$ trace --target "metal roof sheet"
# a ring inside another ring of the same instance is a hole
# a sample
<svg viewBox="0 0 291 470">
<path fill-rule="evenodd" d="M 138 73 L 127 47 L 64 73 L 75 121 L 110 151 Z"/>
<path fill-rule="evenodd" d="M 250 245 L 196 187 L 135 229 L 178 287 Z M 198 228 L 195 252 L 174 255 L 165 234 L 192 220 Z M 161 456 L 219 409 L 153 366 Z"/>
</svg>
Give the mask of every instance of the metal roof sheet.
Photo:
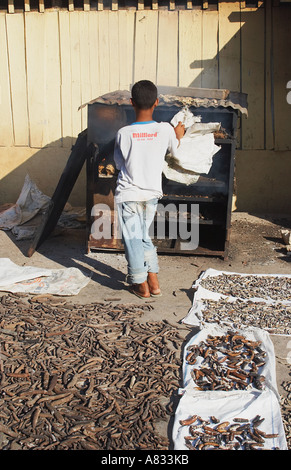
<svg viewBox="0 0 291 470">
<path fill-rule="evenodd" d="M 159 105 L 185 107 L 183 106 L 194 107 L 203 107 L 207 108 L 212 107 L 216 108 L 221 107 L 227 108 L 228 107 L 239 110 L 243 114 L 248 115 L 247 94 L 228 91 L 229 90 L 220 90 L 223 91 L 224 98 L 209 97 L 215 94 L 210 92 L 217 90 L 205 89 L 200 89 L 199 97 L 191 95 L 193 89 L 189 88 L 189 94 L 185 93 L 186 88 L 170 87 L 176 93 L 166 94 L 163 93 L 159 94 Z M 83 108 L 88 105 L 96 103 L 112 105 L 130 105 L 130 101 L 131 93 L 126 90 L 118 90 L 103 95 L 87 103 L 82 105 L 79 109 Z M 205 95 L 209 95 L 203 97 L 203 90 L 205 90 Z M 180 89 L 182 92 L 178 93 Z"/>
</svg>

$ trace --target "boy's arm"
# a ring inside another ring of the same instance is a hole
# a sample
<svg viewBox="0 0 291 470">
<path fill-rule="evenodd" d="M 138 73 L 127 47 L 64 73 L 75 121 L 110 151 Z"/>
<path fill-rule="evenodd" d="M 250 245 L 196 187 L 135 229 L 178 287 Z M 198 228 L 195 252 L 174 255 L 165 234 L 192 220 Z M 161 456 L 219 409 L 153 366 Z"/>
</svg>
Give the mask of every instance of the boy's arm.
<svg viewBox="0 0 291 470">
<path fill-rule="evenodd" d="M 184 136 L 185 132 L 185 127 L 180 121 L 176 127 L 175 127 L 170 124 L 170 132 L 169 139 L 168 152 L 174 156 L 175 156 L 178 146 L 179 148 L 180 143 L 180 139 Z"/>
<path fill-rule="evenodd" d="M 118 134 L 115 141 L 114 154 L 114 160 L 116 167 L 117 170 L 120 170 L 124 159 L 120 148 L 119 141 L 119 137 Z"/>
<path fill-rule="evenodd" d="M 179 122 L 177 126 L 174 128 L 176 136 L 176 137 L 178 140 L 180 144 L 180 139 L 184 136 L 185 132 L 185 125 L 180 122 Z"/>
</svg>

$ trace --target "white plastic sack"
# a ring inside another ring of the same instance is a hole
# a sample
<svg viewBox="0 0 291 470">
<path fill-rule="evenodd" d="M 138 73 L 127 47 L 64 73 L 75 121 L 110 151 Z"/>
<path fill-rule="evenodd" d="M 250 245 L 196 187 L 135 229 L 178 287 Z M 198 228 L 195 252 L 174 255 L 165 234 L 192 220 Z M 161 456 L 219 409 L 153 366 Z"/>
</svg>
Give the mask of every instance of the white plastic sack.
<svg viewBox="0 0 291 470">
<path fill-rule="evenodd" d="M 47 294 L 66 296 L 69 295 L 77 295 L 83 287 L 89 283 L 90 277 L 86 275 L 76 268 L 52 269 L 42 268 L 30 266 L 19 266 L 14 263 L 8 258 L 0 258 L 0 290 L 5 292 L 20 293 Z"/>
<path fill-rule="evenodd" d="M 187 129 L 194 125 L 196 123 L 201 122 L 201 116 L 194 116 L 192 112 L 186 107 L 185 106 L 182 110 L 175 114 L 171 121 L 171 124 L 175 127 L 181 122 L 185 127 Z"/>
<path fill-rule="evenodd" d="M 0 216 L 0 229 L 9 230 L 16 226 L 21 225 L 33 218 L 36 214 L 45 209 L 49 206 L 51 199 L 40 191 L 35 183 L 30 179 L 29 175 L 26 175 L 24 183 L 21 192 L 17 201 L 15 205 L 3 212 Z"/>
<path fill-rule="evenodd" d="M 203 123 L 201 121 L 201 116 L 194 116 L 188 108 L 186 106 L 174 116 L 171 121 L 171 123 L 175 128 L 180 121 L 185 127 L 186 131 L 185 135 L 190 136 L 191 134 L 200 133 L 201 135 L 219 130 L 221 127 L 221 123 L 217 122 L 213 122 Z"/>
<path fill-rule="evenodd" d="M 38 229 L 38 227 L 36 226 L 14 226 L 11 231 L 17 240 L 23 240 L 32 239 L 35 235 Z"/>
<path fill-rule="evenodd" d="M 184 184 L 188 186 L 197 182 L 200 176 L 199 174 L 197 175 L 193 173 L 187 173 L 178 167 L 173 168 L 165 159 L 163 170 L 163 172 L 166 178 L 172 181 L 176 181 L 176 182 Z"/>
<path fill-rule="evenodd" d="M 259 374 L 265 377 L 264 389 L 267 387 L 273 391 L 275 395 L 279 398 L 276 380 L 276 366 L 274 349 L 273 344 L 268 333 L 262 329 L 249 327 L 244 329 L 236 330 L 240 334 L 244 336 L 249 340 L 254 341 L 261 341 L 260 348 L 267 353 L 265 359 L 264 357 L 265 365 L 259 368 Z M 187 363 L 186 358 L 188 352 L 187 349 L 190 345 L 198 344 L 206 339 L 208 335 L 219 336 L 225 335 L 229 329 L 225 327 L 223 328 L 216 324 L 208 324 L 188 341 L 184 349 L 183 354 L 183 379 L 184 387 L 194 391 L 197 386 L 191 376 L 191 371 L 193 368 L 198 369 L 200 368 L 202 358 L 193 365 Z M 249 390 L 256 390 L 253 386 L 249 386 Z M 213 393 L 217 393 L 217 391 L 213 391 Z"/>
<path fill-rule="evenodd" d="M 186 135 L 180 140 L 180 144 L 176 151 L 175 158 L 180 166 L 185 169 L 201 174 L 208 174 L 211 168 L 213 161 L 213 157 L 221 148 L 215 144 L 214 135 L 211 133 L 201 135 L 198 133 L 194 134 Z"/>
<path fill-rule="evenodd" d="M 186 108 L 184 108 L 176 114 L 171 121 L 174 127 L 180 122 L 184 124 L 186 129 L 186 133 L 182 139 L 174 157 L 177 165 L 186 170 L 200 174 L 207 174 L 212 166 L 213 156 L 220 150 L 220 146 L 215 145 L 215 141 L 213 131 L 220 129 L 220 123 L 201 123 L 201 117 L 196 117 Z"/>
<path fill-rule="evenodd" d="M 185 136 L 190 136 L 194 134 L 198 134 L 203 135 L 208 133 L 217 131 L 221 128 L 221 124 L 217 122 L 213 122 L 205 123 L 196 122 L 188 129 L 187 130 Z"/>
<path fill-rule="evenodd" d="M 281 415 L 279 403 L 274 393 L 267 389 L 262 392 L 241 392 L 237 391 L 233 392 L 199 392 L 193 393 L 187 389 L 182 396 L 176 410 L 172 434 L 175 450 L 188 450 L 185 444 L 185 436 L 189 436 L 189 427 L 180 425 L 180 420 L 187 419 L 196 414 L 203 419 L 208 419 L 213 415 L 222 422 L 227 421 L 232 424 L 234 418 L 242 418 L 252 420 L 256 415 L 260 415 L 264 420 L 259 427 L 260 430 L 268 434 L 278 434 L 278 437 L 270 438 L 265 439 L 264 449 L 271 449 L 278 448 L 281 450 L 287 450 L 287 444 Z"/>
</svg>

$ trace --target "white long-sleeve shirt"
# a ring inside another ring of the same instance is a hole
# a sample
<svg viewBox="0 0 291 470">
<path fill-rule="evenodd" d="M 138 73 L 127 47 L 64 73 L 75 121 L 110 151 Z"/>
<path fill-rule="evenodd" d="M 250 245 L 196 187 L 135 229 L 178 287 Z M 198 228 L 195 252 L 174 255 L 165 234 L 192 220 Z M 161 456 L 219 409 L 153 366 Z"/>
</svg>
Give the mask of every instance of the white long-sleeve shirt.
<svg viewBox="0 0 291 470">
<path fill-rule="evenodd" d="M 137 122 L 120 129 L 117 134 L 115 144 L 114 158 L 116 167 L 120 171 L 118 176 L 115 197 L 116 202 L 137 201 L 146 201 L 154 198 L 158 198 L 162 197 L 162 172 L 166 153 L 170 152 L 175 155 L 178 143 L 174 129 L 169 123 L 165 122 L 160 123 L 153 121 L 147 122 Z"/>
</svg>

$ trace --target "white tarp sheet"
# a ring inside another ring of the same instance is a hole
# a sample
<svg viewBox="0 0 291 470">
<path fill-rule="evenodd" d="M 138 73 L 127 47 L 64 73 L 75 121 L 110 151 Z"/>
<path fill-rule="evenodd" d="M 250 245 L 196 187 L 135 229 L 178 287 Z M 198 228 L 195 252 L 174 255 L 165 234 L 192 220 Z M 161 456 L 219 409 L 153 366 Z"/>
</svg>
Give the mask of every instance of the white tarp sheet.
<svg viewBox="0 0 291 470">
<path fill-rule="evenodd" d="M 198 280 L 191 286 L 196 290 L 194 296 L 192 306 L 187 315 L 183 320 L 184 323 L 196 326 L 201 326 L 201 322 L 203 321 L 203 316 L 204 302 L 208 300 L 217 301 L 222 299 L 228 302 L 234 302 L 238 300 L 249 302 L 263 302 L 270 305 L 278 303 L 289 306 L 291 305 L 291 300 L 289 299 L 282 300 L 278 302 L 270 298 L 256 297 L 248 298 L 229 296 L 231 295 L 225 295 L 221 293 L 204 288 L 201 283 L 205 278 L 214 276 L 225 275 L 232 275 L 244 277 L 250 276 L 263 277 L 267 278 L 270 277 L 285 277 L 290 279 L 291 275 L 285 274 L 253 274 L 222 271 L 209 268 L 201 274 Z"/>
<path fill-rule="evenodd" d="M 260 430 L 268 434 L 278 434 L 278 437 L 270 438 L 265 439 L 264 449 L 269 449 L 278 448 L 281 450 L 288 450 L 281 414 L 279 402 L 272 390 L 267 389 L 262 392 L 258 392 L 254 391 L 250 392 L 241 391 L 219 392 L 195 392 L 186 389 L 180 400 L 176 410 L 172 434 L 175 450 L 187 450 L 184 437 L 189 435 L 189 427 L 180 425 L 180 420 L 187 419 L 196 414 L 204 419 L 208 419 L 213 415 L 222 422 L 227 421 L 232 423 L 234 418 L 242 418 L 252 420 L 255 416 L 260 415 L 264 420 L 259 427 Z"/>
<path fill-rule="evenodd" d="M 29 266 L 19 266 L 14 263 L 8 258 L 0 258 L 0 291 L 16 293 L 48 294 L 64 296 L 76 295 L 89 283 L 90 278 L 77 268 L 51 269 Z"/>
</svg>

